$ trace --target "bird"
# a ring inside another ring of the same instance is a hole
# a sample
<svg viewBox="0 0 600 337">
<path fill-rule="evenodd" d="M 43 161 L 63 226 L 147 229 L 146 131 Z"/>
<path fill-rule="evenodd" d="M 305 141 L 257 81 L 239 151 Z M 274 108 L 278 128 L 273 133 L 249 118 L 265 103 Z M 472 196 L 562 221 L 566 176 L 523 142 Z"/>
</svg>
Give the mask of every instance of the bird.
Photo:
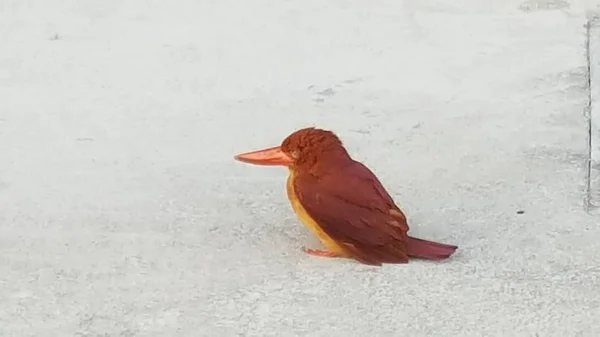
<svg viewBox="0 0 600 337">
<path fill-rule="evenodd" d="M 311 255 L 323 257 L 334 257 L 352 259 L 366 265 L 379 266 L 383 264 L 405 264 L 409 262 L 409 257 L 430 260 L 443 260 L 449 258 L 458 247 L 454 245 L 445 244 L 409 236 L 407 218 L 372 171 L 362 163 L 352 158 L 337 135 L 333 131 L 312 127 L 307 127 L 298 130 L 287 136 L 279 146 L 234 155 L 235 160 L 245 163 L 257 165 L 287 167 L 289 171 L 286 188 L 291 205 L 298 218 L 321 242 L 326 249 L 315 249 L 303 247 L 303 251 Z"/>
</svg>

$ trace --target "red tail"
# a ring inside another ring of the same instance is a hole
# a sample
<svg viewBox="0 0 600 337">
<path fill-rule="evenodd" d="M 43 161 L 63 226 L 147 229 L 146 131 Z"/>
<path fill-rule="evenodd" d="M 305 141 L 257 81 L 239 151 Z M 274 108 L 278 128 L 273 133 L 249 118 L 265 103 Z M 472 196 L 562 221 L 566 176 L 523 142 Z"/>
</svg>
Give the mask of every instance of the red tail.
<svg viewBox="0 0 600 337">
<path fill-rule="evenodd" d="M 410 256 L 434 260 L 438 260 L 445 259 L 451 256 L 458 247 L 453 245 L 449 245 L 421 239 L 408 236 L 408 255 Z"/>
</svg>

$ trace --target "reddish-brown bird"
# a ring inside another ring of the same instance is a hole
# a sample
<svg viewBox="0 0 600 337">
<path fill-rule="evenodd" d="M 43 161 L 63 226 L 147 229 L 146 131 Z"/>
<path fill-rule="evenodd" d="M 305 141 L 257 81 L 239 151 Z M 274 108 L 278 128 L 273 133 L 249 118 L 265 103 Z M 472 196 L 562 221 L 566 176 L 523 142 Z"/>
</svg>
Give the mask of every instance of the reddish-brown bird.
<svg viewBox="0 0 600 337">
<path fill-rule="evenodd" d="M 352 258 L 365 264 L 378 265 L 385 263 L 408 263 L 409 256 L 435 260 L 447 259 L 458 247 L 416 238 L 406 235 L 409 229 L 405 216 L 374 174 L 363 164 L 352 159 L 337 136 L 330 131 L 314 128 L 306 128 L 297 131 L 287 137 L 280 146 L 246 153 L 235 156 L 237 160 L 251 164 L 288 166 L 290 173 L 287 182 L 287 193 L 294 210 L 300 219 L 323 243 L 327 250 L 310 249 L 304 248 L 304 252 L 319 256 Z"/>
</svg>

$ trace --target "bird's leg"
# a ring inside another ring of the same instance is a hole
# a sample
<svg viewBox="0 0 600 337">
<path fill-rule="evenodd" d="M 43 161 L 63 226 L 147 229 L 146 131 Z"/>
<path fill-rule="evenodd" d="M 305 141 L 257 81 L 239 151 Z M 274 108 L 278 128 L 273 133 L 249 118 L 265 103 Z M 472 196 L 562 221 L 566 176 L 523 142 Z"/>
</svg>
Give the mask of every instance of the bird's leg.
<svg viewBox="0 0 600 337">
<path fill-rule="evenodd" d="M 331 251 L 316 249 L 312 249 L 304 247 L 303 246 L 303 251 L 311 255 L 323 257 L 339 257 L 341 256 Z"/>
</svg>

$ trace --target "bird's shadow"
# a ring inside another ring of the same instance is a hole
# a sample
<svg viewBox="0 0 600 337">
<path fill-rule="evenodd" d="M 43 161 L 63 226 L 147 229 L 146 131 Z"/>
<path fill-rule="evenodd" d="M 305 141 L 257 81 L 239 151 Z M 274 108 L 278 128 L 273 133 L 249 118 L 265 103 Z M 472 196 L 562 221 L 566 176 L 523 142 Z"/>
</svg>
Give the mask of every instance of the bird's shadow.
<svg viewBox="0 0 600 337">
<path fill-rule="evenodd" d="M 291 218 L 286 218 L 280 225 L 274 225 L 270 227 L 270 235 L 275 239 L 279 241 L 281 245 L 285 245 L 287 247 L 293 247 L 296 249 L 300 250 L 304 247 L 318 248 L 322 248 L 322 244 L 310 233 L 310 231 L 297 221 Z"/>
</svg>

